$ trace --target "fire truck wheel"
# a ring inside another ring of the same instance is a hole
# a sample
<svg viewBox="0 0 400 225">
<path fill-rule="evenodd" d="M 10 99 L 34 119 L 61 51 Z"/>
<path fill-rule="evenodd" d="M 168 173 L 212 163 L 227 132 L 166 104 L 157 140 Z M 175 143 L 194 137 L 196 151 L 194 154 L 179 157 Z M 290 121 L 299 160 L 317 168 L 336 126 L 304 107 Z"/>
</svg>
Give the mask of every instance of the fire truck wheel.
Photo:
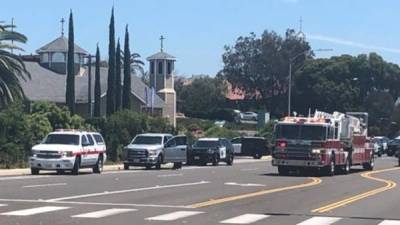
<svg viewBox="0 0 400 225">
<path fill-rule="evenodd" d="M 289 175 L 289 171 L 290 171 L 288 167 L 284 166 L 278 166 L 278 171 L 279 175 L 284 176 L 285 176 Z"/>
<path fill-rule="evenodd" d="M 76 157 L 73 169 L 72 168 L 72 173 L 73 175 L 77 175 L 79 174 L 80 162 L 80 157 Z"/>
<path fill-rule="evenodd" d="M 350 170 L 350 161 L 351 160 L 347 159 L 344 166 L 342 168 L 342 173 L 345 174 L 349 174 Z"/>
<path fill-rule="evenodd" d="M 364 163 L 363 166 L 364 169 L 369 170 L 373 170 L 374 166 L 374 158 L 372 154 L 368 163 Z"/>
<path fill-rule="evenodd" d="M 330 162 L 329 166 L 325 167 L 324 170 L 326 171 L 324 171 L 325 173 L 324 174 L 328 176 L 334 176 L 335 172 L 335 161 L 333 157 L 330 161 Z"/>
</svg>

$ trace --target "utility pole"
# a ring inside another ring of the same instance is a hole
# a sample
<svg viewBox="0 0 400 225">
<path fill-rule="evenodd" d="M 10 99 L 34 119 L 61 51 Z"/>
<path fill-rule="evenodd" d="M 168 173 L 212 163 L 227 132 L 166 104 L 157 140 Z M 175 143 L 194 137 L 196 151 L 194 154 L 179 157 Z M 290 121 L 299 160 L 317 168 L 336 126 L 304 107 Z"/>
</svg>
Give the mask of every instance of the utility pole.
<svg viewBox="0 0 400 225">
<path fill-rule="evenodd" d="M 92 108 L 92 84 L 92 78 L 91 74 L 92 75 L 91 71 L 92 61 L 91 59 L 95 57 L 90 54 L 89 55 L 85 57 L 88 58 L 88 91 L 88 112 L 89 118 L 92 118 L 93 113 L 91 112 L 93 111 Z"/>
</svg>

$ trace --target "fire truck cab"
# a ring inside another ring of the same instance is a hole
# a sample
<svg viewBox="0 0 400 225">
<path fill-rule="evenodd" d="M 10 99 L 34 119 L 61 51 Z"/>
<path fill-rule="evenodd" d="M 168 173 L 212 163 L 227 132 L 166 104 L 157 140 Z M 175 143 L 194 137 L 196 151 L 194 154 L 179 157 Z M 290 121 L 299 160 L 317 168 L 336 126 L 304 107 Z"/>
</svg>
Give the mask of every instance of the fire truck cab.
<svg viewBox="0 0 400 225">
<path fill-rule="evenodd" d="M 272 165 L 277 166 L 280 175 L 286 175 L 295 170 L 303 170 L 308 168 L 312 168 L 316 169 L 324 174 L 332 176 L 338 171 L 345 174 L 349 173 L 351 166 L 357 165 L 361 165 L 366 169 L 372 170 L 374 166 L 373 147 L 369 142 L 367 135 L 368 121 L 368 114 L 363 112 L 353 112 L 345 113 L 335 112 L 331 114 L 319 111 L 316 111 L 312 117 L 286 117 L 275 125 L 274 132 L 274 148 L 272 152 Z"/>
</svg>

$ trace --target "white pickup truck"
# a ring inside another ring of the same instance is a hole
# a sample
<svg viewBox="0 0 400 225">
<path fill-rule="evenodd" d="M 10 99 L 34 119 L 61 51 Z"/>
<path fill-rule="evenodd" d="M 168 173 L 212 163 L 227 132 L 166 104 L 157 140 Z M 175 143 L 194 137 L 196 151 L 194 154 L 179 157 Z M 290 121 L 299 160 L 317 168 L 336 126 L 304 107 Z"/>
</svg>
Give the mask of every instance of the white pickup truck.
<svg viewBox="0 0 400 225">
<path fill-rule="evenodd" d="M 128 170 L 130 166 L 137 166 L 146 167 L 146 169 L 150 169 L 154 166 L 158 169 L 160 169 L 162 164 L 173 163 L 175 169 L 181 168 L 183 163 L 187 161 L 187 141 L 186 136 L 177 136 L 173 137 L 171 134 L 151 133 L 147 133 L 145 134 L 140 134 L 135 137 L 129 145 L 124 148 L 124 169 Z"/>
<path fill-rule="evenodd" d="M 29 159 L 30 168 L 33 175 L 39 174 L 40 170 L 55 170 L 60 174 L 64 173 L 64 171 L 69 170 L 75 175 L 79 175 L 79 168 L 92 168 L 94 173 L 102 173 L 104 163 L 106 159 L 106 146 L 103 138 L 100 133 L 72 130 L 57 130 L 54 132 L 49 133 L 41 143 L 32 147 L 31 156 Z"/>
</svg>

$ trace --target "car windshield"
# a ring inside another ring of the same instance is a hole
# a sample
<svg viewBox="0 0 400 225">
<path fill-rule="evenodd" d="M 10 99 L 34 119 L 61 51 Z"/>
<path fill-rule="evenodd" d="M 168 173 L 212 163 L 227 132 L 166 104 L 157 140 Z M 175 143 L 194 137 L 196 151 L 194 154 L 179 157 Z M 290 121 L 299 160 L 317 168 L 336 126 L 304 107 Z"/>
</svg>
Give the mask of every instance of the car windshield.
<svg viewBox="0 0 400 225">
<path fill-rule="evenodd" d="M 219 142 L 217 141 L 204 141 L 203 140 L 195 142 L 194 147 L 207 148 L 213 147 L 217 147 L 219 146 Z"/>
<path fill-rule="evenodd" d="M 322 126 L 308 125 L 299 125 L 281 124 L 276 126 L 275 131 L 275 138 L 280 139 L 289 139 L 310 140 L 325 140 L 327 135 L 327 127 Z"/>
<path fill-rule="evenodd" d="M 158 144 L 162 144 L 162 137 L 160 136 L 137 136 L 132 142 L 132 144 L 146 144 L 151 145 Z"/>
<path fill-rule="evenodd" d="M 47 136 L 42 143 L 45 144 L 57 144 L 74 145 L 79 145 L 79 135 L 65 134 L 51 134 Z"/>
</svg>

